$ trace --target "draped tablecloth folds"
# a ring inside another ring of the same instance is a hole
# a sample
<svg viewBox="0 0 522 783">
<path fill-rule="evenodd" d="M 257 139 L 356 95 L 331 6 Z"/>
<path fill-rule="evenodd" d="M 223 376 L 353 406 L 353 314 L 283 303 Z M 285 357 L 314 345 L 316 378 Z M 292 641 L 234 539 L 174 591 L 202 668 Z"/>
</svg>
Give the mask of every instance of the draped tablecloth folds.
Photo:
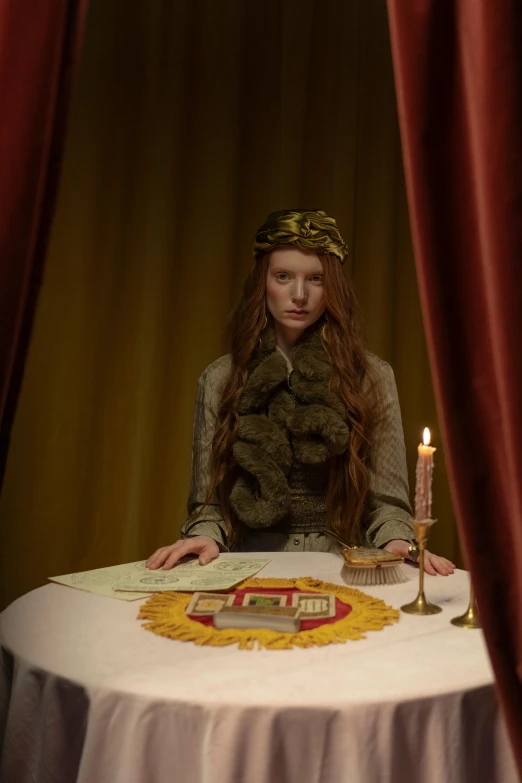
<svg viewBox="0 0 522 783">
<path fill-rule="evenodd" d="M 453 627 L 448 620 L 466 610 L 469 591 L 468 574 L 458 570 L 452 577 L 426 577 L 426 595 L 444 610 L 430 618 L 404 615 L 381 630 L 364 632 L 366 637 L 324 646 L 245 650 L 236 645 L 207 646 L 175 640 L 145 631 L 136 616 L 151 598 L 137 603 L 118 601 L 55 584 L 39 588 L 15 601 L 0 617 L 0 783 L 136 783 L 189 781 L 193 783 L 349 783 L 403 783 L 408 780 L 432 783 L 515 783 L 517 779 L 504 725 L 497 706 L 491 669 L 481 631 L 466 631 Z M 307 576 L 343 587 L 342 560 L 333 553 L 267 553 L 271 561 L 258 577 L 280 580 Z M 364 588 L 366 593 L 395 608 L 416 596 L 419 574 L 412 566 L 404 565 L 406 584 Z"/>
</svg>

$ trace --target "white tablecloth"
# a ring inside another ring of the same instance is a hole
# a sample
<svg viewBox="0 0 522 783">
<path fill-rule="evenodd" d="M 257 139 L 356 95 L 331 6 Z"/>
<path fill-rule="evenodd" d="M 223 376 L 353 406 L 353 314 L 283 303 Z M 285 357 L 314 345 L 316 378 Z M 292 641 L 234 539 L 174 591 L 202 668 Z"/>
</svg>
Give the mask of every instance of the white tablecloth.
<svg viewBox="0 0 522 783">
<path fill-rule="evenodd" d="M 450 577 L 426 577 L 426 596 L 443 607 L 441 615 L 416 618 L 402 613 L 398 624 L 368 634 L 367 639 L 312 649 L 257 651 L 207 647 L 170 640 L 145 631 L 136 617 L 140 602 L 125 603 L 52 583 L 15 601 L 1 616 L 2 670 L 0 674 L 0 717 L 1 783 L 238 783 L 478 783 L 510 783 L 518 780 L 492 683 L 493 679 L 481 631 L 457 630 L 448 621 L 467 609 L 468 575 L 460 570 Z M 268 553 L 272 561 L 258 576 L 311 576 L 342 584 L 342 560 L 331 553 Z M 418 572 L 404 565 L 408 584 L 365 589 L 397 608 L 417 595 Z"/>
</svg>

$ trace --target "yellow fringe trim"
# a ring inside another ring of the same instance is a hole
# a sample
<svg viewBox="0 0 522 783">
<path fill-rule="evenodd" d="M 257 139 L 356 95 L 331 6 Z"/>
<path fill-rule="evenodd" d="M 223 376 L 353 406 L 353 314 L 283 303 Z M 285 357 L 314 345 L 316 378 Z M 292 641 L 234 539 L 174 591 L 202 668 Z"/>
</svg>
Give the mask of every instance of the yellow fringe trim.
<svg viewBox="0 0 522 783">
<path fill-rule="evenodd" d="M 399 611 L 388 606 L 382 600 L 366 594 L 356 589 L 308 577 L 295 579 L 253 578 L 244 581 L 234 589 L 257 588 L 295 588 L 308 592 L 330 593 L 351 606 L 352 610 L 347 616 L 334 623 L 325 624 L 309 630 L 292 633 L 283 633 L 268 629 L 227 629 L 219 630 L 191 619 L 184 612 L 193 594 L 169 592 L 153 594 L 141 608 L 137 619 L 148 620 L 142 625 L 145 629 L 162 636 L 178 640 L 194 642 L 199 645 L 225 646 L 237 643 L 240 649 L 254 649 L 257 645 L 259 649 L 290 649 L 294 647 L 303 647 L 321 646 L 365 638 L 365 631 L 379 630 L 399 620 Z"/>
</svg>

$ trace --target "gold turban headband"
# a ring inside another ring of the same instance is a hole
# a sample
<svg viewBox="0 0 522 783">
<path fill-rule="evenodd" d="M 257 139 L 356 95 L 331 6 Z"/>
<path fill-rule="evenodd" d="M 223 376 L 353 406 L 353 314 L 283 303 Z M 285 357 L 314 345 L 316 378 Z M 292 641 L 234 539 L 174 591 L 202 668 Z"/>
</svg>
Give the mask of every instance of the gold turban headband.
<svg viewBox="0 0 522 783">
<path fill-rule="evenodd" d="M 265 222 L 257 232 L 253 248 L 255 260 L 277 246 L 288 245 L 319 254 L 334 254 L 342 264 L 348 251 L 337 227 L 336 221 L 321 210 L 310 210 L 296 209 L 294 210 L 282 210 L 270 213 Z"/>
</svg>

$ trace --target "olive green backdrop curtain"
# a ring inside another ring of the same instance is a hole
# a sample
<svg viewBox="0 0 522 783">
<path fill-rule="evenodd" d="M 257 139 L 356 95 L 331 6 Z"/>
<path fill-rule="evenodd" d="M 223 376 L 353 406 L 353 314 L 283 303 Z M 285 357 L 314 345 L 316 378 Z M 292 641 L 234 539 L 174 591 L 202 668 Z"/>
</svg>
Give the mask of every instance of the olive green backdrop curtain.
<svg viewBox="0 0 522 783">
<path fill-rule="evenodd" d="M 440 523 L 433 536 L 433 548 L 456 558 L 457 544 L 423 336 L 405 199 L 385 0 L 221 0 L 128 2 L 91 0 L 83 59 L 69 135 L 58 208 L 10 452 L 0 510 L 2 520 L 0 554 L 3 604 L 52 575 L 144 558 L 158 546 L 174 540 L 183 521 L 189 480 L 193 405 L 198 376 L 209 362 L 223 353 L 221 336 L 226 316 L 252 263 L 251 246 L 254 232 L 270 209 L 293 206 L 321 207 L 335 216 L 350 249 L 350 266 L 364 316 L 368 347 L 392 363 L 397 375 L 411 472 L 423 426 L 431 426 L 438 449 L 434 504 Z"/>
<path fill-rule="evenodd" d="M 457 0 L 451 3 L 428 0 L 413 5 L 396 0 L 389 0 L 400 116 L 420 288 L 435 381 L 448 452 L 456 508 L 485 634 L 520 771 L 522 766 L 522 486 L 519 451 L 522 438 L 522 354 L 519 342 L 522 334 L 522 84 L 522 4 L 513 0 L 497 0 L 492 3 Z"/>
</svg>

